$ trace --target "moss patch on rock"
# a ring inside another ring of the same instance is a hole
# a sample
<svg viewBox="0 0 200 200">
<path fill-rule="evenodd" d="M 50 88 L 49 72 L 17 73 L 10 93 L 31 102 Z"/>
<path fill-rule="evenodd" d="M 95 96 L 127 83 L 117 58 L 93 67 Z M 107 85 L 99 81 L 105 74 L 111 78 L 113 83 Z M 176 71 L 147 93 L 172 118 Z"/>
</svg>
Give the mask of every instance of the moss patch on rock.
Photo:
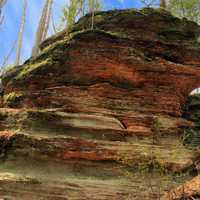
<svg viewBox="0 0 200 200">
<path fill-rule="evenodd" d="M 189 146 L 187 147 L 197 148 L 195 147 L 200 147 L 200 130 L 198 129 L 188 129 L 187 131 L 186 129 L 183 140 L 184 145 Z"/>
<path fill-rule="evenodd" d="M 184 146 L 185 145 L 193 148 L 200 147 L 200 95 L 198 94 L 196 94 L 194 95 L 189 96 L 187 104 L 185 110 L 184 117 L 194 122 L 196 126 L 194 128 L 186 129 L 185 132 L 183 139 Z"/>
<path fill-rule="evenodd" d="M 16 76 L 16 80 L 18 80 L 22 79 L 31 74 L 36 73 L 41 73 L 42 71 L 46 71 L 47 67 L 52 65 L 52 61 L 51 59 L 47 59 L 41 62 L 28 65 L 24 67 L 20 73 Z"/>
<path fill-rule="evenodd" d="M 10 107 L 14 107 L 18 105 L 20 101 L 23 97 L 23 94 L 19 92 L 11 92 L 11 93 L 4 95 L 3 99 L 3 103 L 8 106 Z"/>
<path fill-rule="evenodd" d="M 181 40 L 181 43 L 189 38 L 192 42 L 196 42 L 196 37 L 198 36 L 200 29 L 196 24 L 188 21 L 181 20 L 173 16 L 168 12 L 161 9 L 154 9 L 147 8 L 140 10 L 132 9 L 104 11 L 95 13 L 94 26 L 95 30 L 91 30 L 91 14 L 88 14 L 80 19 L 72 28 L 73 29 L 67 31 L 65 30 L 58 34 L 46 40 L 41 46 L 41 52 L 37 57 L 29 59 L 24 65 L 12 68 L 2 76 L 2 84 L 5 86 L 9 83 L 14 84 L 19 82 L 23 84 L 23 80 L 32 75 L 36 76 L 45 75 L 50 71 L 50 73 L 58 72 L 57 74 L 62 73 L 62 65 L 68 58 L 68 53 L 71 48 L 73 48 L 73 44 L 77 42 L 79 38 L 87 37 L 86 40 L 92 41 L 91 35 L 90 33 L 106 35 L 111 38 L 128 40 L 131 39 L 131 43 L 137 43 L 137 38 L 141 37 L 141 32 L 144 28 L 144 23 L 148 18 L 149 23 L 145 25 L 146 31 L 144 32 L 143 39 L 145 40 L 149 38 L 149 35 L 152 35 L 151 40 L 164 40 L 165 42 L 171 37 L 176 42 Z M 137 51 L 146 55 L 145 51 L 140 47 L 136 47 Z M 170 55 L 167 57 L 171 57 L 174 55 Z M 167 29 L 161 32 L 164 28 Z M 149 41 L 145 41 L 146 44 Z"/>
<path fill-rule="evenodd" d="M 184 117 L 192 121 L 196 122 L 196 125 L 200 127 L 200 95 L 198 94 L 193 95 L 189 96 L 187 104 L 185 110 Z"/>
</svg>

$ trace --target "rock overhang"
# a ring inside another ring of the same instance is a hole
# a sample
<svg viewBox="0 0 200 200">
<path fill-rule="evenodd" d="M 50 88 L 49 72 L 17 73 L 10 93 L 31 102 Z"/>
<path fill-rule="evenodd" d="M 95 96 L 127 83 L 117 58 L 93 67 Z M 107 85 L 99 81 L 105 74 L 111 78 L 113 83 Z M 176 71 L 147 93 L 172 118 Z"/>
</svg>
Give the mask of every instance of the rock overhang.
<svg viewBox="0 0 200 200">
<path fill-rule="evenodd" d="M 43 183 L 44 176 L 55 187 L 51 180 L 60 175 L 58 188 L 62 188 L 58 193 L 59 197 L 69 192 L 69 198 L 80 199 L 80 195 L 86 193 L 85 199 L 96 199 L 119 198 L 119 188 L 122 193 L 122 199 L 126 199 L 130 194 L 139 199 L 149 199 L 147 180 L 153 167 L 157 172 L 153 181 L 158 181 L 162 193 L 167 190 L 169 185 L 178 184 L 174 179 L 174 172 L 183 173 L 195 168 L 199 157 L 199 150 L 191 149 L 184 145 L 182 139 L 185 129 L 195 127 L 195 123 L 181 118 L 183 109 L 189 92 L 199 85 L 200 67 L 199 46 L 197 40 L 199 28 L 195 23 L 173 17 L 168 12 L 161 10 L 145 9 L 141 11 L 127 10 L 100 12 L 95 14 L 95 29 L 90 31 L 90 14 L 83 18 L 76 24 L 68 34 L 64 31 L 44 42 L 41 46 L 41 53 L 36 58 L 31 58 L 21 66 L 13 68 L 4 74 L 2 80 L 4 91 L 2 106 L 0 110 L 0 135 L 1 157 L 6 161 L 4 171 L 16 174 L 23 178 L 22 168 L 23 160 L 28 163 L 37 163 L 33 167 L 25 166 L 28 175 L 32 175 L 32 170 L 37 181 L 29 181 L 30 185 L 37 183 L 39 177 L 34 174 L 43 174 L 39 183 Z M 45 186 L 55 199 L 55 188 Z M 26 188 L 25 184 L 18 190 L 22 197 Z M 47 176 L 46 172 L 50 164 L 54 172 Z M 49 197 L 42 187 L 41 196 Z M 7 191 L 10 184 L 6 183 L 3 191 Z M 69 179 L 70 188 L 63 189 L 69 185 L 64 182 Z M 37 196 L 36 192 L 32 189 L 31 196 Z M 117 182 L 124 180 L 125 187 Z M 76 189 L 71 187 L 75 180 Z M 140 180 L 142 173 L 146 179 Z M 166 180 L 166 175 L 174 181 Z M 106 195 L 102 196 L 102 190 L 106 191 Z M 22 169 L 15 172 L 16 167 Z M 141 169 L 147 170 L 144 174 Z M 111 184 L 114 179 L 115 185 Z M 94 187 L 96 192 L 94 198 Z M 81 189 L 77 190 L 78 185 Z"/>
<path fill-rule="evenodd" d="M 125 10 L 118 10 L 95 13 L 94 25 L 95 29 L 91 31 L 89 25 L 90 15 L 87 15 L 79 20 L 68 32 L 64 31 L 53 37 L 45 41 L 41 46 L 41 52 L 36 58 L 31 58 L 22 65 L 9 70 L 3 75 L 2 80 L 4 91 L 3 104 L 6 106 L 50 108 L 54 106 L 53 99 L 60 98 L 58 91 L 67 97 L 71 107 L 79 107 L 79 102 L 69 100 L 70 96 L 69 93 L 75 98 L 82 96 L 90 107 L 98 107 L 98 105 L 92 101 L 88 101 L 88 96 L 81 90 L 77 90 L 78 86 L 88 91 L 90 98 L 103 98 L 107 103 L 110 93 L 113 97 L 120 98 L 124 105 L 129 101 L 127 109 L 141 112 L 159 114 L 165 114 L 175 116 L 181 116 L 189 94 L 192 90 L 200 85 L 200 46 L 198 42 L 200 27 L 193 22 L 176 18 L 166 11 L 158 9 L 145 8 L 139 11 L 131 9 Z M 99 104 L 105 109 L 110 110 L 112 106 L 99 100 Z M 66 99 L 55 104 L 61 108 L 66 107 Z M 128 100 L 122 98 L 126 96 Z"/>
</svg>

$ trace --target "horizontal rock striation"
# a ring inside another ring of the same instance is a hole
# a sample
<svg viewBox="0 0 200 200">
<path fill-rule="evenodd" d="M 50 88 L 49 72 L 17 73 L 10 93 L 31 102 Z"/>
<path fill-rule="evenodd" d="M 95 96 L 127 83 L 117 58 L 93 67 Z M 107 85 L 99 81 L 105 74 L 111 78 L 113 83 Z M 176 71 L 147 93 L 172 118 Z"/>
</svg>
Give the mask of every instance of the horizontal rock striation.
<svg viewBox="0 0 200 200">
<path fill-rule="evenodd" d="M 196 111 L 192 110 L 185 112 L 189 94 L 194 89 L 200 86 L 200 46 L 199 42 L 200 27 L 195 23 L 185 20 L 181 20 L 162 10 L 151 9 L 135 10 L 119 10 L 95 13 L 94 30 L 90 30 L 91 15 L 87 15 L 79 20 L 68 32 L 64 31 L 46 40 L 41 46 L 41 52 L 37 57 L 28 59 L 23 65 L 14 67 L 6 72 L 2 77 L 2 86 L 5 94 L 1 98 L 0 121 L 0 156 L 1 160 L 0 187 L 0 197 L 14 199 L 45 199 L 102 200 L 153 199 L 160 198 L 164 193 L 197 175 L 198 171 L 199 149 L 188 146 L 188 136 L 185 131 L 197 129 L 197 121 L 191 117 Z"/>
</svg>

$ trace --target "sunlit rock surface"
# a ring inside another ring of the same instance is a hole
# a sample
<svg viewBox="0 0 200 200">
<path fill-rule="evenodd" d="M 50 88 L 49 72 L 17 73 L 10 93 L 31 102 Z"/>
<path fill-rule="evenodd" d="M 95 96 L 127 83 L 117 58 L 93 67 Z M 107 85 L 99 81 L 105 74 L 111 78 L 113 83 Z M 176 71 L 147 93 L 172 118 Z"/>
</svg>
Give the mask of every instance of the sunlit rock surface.
<svg viewBox="0 0 200 200">
<path fill-rule="evenodd" d="M 0 171 L 0 198 L 9 199 L 97 200 L 158 199 L 167 192 L 189 180 L 198 174 L 198 163 L 200 152 L 197 145 L 190 144 L 189 136 L 194 138 L 192 134 L 186 134 L 198 129 L 197 121 L 191 116 L 197 111 L 188 109 L 188 96 L 192 90 L 200 86 L 200 45 L 198 41 L 200 29 L 195 23 L 173 17 L 167 12 L 162 10 L 145 9 L 141 10 L 119 10 L 95 13 L 95 30 L 90 30 L 91 15 L 84 16 L 73 27 L 68 34 L 64 31 L 45 41 L 41 46 L 41 53 L 35 58 L 31 58 L 22 65 L 9 70 L 3 75 L 2 79 L 4 94 L 1 100 L 0 119 L 0 156 L 1 160 Z"/>
</svg>

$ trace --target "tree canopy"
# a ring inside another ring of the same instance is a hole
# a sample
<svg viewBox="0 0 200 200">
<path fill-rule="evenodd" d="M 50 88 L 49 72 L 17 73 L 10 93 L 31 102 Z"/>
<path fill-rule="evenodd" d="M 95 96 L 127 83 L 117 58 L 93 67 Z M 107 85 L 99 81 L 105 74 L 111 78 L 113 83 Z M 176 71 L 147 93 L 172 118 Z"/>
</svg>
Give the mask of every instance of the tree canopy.
<svg viewBox="0 0 200 200">
<path fill-rule="evenodd" d="M 101 9 L 103 2 L 100 0 L 70 0 L 69 5 L 64 8 L 63 11 L 63 21 L 66 23 L 66 27 L 69 28 L 75 23 L 78 18 L 86 14 L 87 13 L 91 13 L 92 15 L 91 22 L 91 26 L 93 29 L 94 17 L 94 12 Z"/>
<path fill-rule="evenodd" d="M 169 10 L 175 15 L 178 17 L 182 18 L 186 18 L 195 22 L 200 23 L 200 1 L 198 0 L 170 0 L 168 6 L 168 10 Z"/>
</svg>

